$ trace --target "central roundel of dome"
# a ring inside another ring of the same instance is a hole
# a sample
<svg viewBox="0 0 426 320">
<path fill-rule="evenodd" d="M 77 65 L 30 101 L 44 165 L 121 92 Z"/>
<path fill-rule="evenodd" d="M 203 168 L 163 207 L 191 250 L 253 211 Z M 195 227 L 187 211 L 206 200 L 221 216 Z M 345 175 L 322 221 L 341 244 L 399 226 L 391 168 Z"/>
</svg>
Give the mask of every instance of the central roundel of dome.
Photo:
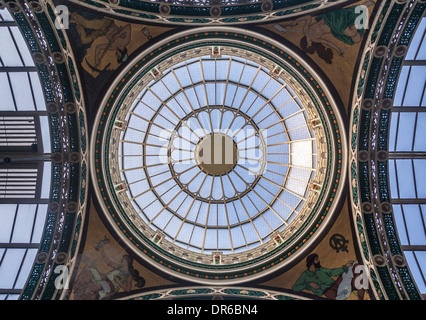
<svg viewBox="0 0 426 320">
<path fill-rule="evenodd" d="M 206 282 L 213 280 L 233 282 L 264 274 L 296 256 L 319 231 L 335 205 L 334 198 L 339 194 L 342 169 L 342 138 L 339 128 L 341 124 L 330 98 L 311 72 L 304 67 L 300 60 L 275 45 L 241 33 L 203 31 L 169 39 L 149 53 L 143 53 L 123 74 L 122 79 L 115 84 L 98 117 L 98 126 L 94 132 L 94 174 L 96 189 L 107 216 L 120 235 L 137 254 L 158 267 L 190 280 Z"/>
</svg>

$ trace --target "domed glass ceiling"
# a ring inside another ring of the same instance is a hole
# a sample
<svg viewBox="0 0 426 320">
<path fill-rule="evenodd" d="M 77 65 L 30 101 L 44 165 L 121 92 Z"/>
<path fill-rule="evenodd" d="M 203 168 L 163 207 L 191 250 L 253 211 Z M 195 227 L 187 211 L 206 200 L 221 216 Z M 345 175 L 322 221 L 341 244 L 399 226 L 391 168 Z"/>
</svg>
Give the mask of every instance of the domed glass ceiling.
<svg viewBox="0 0 426 320">
<path fill-rule="evenodd" d="M 166 38 L 154 47 L 143 52 L 122 71 L 110 88 L 101 105 L 92 134 L 92 176 L 98 198 L 108 221 L 129 249 L 153 266 L 187 280 L 205 283 L 218 280 L 230 283 L 244 281 L 247 277 L 258 278 L 297 259 L 314 239 L 322 236 L 338 203 L 346 171 L 345 137 L 340 115 L 332 96 L 314 71 L 305 67 L 305 63 L 292 51 L 255 33 L 240 33 L 241 29 L 216 29 L 201 28 L 194 33 L 186 32 Z"/>
<path fill-rule="evenodd" d="M 154 79 L 145 85 L 137 87 L 128 94 L 127 110 L 122 110 L 123 118 L 115 122 L 115 127 L 121 129 L 118 157 L 118 166 L 123 184 L 117 188 L 125 188 L 127 197 L 142 224 L 158 232 L 159 236 L 173 244 L 194 252 L 208 254 L 215 252 L 230 254 L 252 249 L 269 241 L 275 233 L 284 230 L 303 209 L 307 199 L 315 197 L 311 190 L 315 178 L 317 189 L 321 184 L 321 177 L 316 177 L 317 159 L 316 139 L 312 128 L 314 115 L 309 116 L 303 104 L 294 91 L 295 84 L 287 74 L 288 82 L 280 74 L 283 70 L 266 67 L 253 60 L 224 52 L 232 53 L 230 48 L 220 48 L 221 54 L 216 56 L 207 49 L 206 54 L 182 60 L 161 72 L 156 68 L 150 71 Z"/>
</svg>

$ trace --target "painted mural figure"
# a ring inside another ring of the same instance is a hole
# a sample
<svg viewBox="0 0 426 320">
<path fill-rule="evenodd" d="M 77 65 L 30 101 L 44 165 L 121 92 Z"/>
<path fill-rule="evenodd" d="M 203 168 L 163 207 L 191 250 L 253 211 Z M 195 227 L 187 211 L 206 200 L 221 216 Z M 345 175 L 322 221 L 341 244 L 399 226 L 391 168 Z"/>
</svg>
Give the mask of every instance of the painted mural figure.
<svg viewBox="0 0 426 320">
<path fill-rule="evenodd" d="M 300 47 L 306 52 L 310 54 L 317 52 L 319 57 L 329 64 L 332 62 L 333 54 L 334 49 L 340 56 L 344 56 L 344 51 L 340 46 L 339 42 L 332 41 L 323 36 L 330 34 L 337 40 L 349 45 L 352 45 L 361 41 L 365 31 L 364 28 L 358 28 L 355 24 L 361 13 L 357 10 L 358 5 L 351 6 L 339 9 L 331 10 L 323 14 L 313 17 L 310 15 L 304 16 L 297 19 L 286 27 L 293 27 L 300 23 L 303 23 L 303 36 L 300 41 Z M 279 31 L 284 32 L 295 31 L 286 29 L 282 26 L 277 24 L 273 27 Z M 362 5 L 367 7 L 375 4 L 374 1 L 365 1 Z"/>
<path fill-rule="evenodd" d="M 342 266 L 342 267 L 330 269 L 322 267 L 317 254 L 312 254 L 307 257 L 306 262 L 307 270 L 303 272 L 293 286 L 293 291 L 299 291 L 306 290 L 310 291 L 316 295 L 320 296 L 324 295 L 326 298 L 334 300 L 342 300 L 348 298 L 352 291 L 356 291 L 359 301 L 364 299 L 365 290 L 361 288 L 359 289 L 355 288 L 355 279 L 353 269 L 358 265 L 352 261 L 348 261 L 347 264 Z"/>
<path fill-rule="evenodd" d="M 130 42 L 131 38 L 131 28 L 130 24 L 120 27 L 115 24 L 113 20 L 107 18 L 99 19 L 88 19 L 76 13 L 72 13 L 71 16 L 70 23 L 75 23 L 77 32 L 80 38 L 82 44 L 89 44 L 99 37 L 104 37 L 109 41 L 106 43 L 98 44 L 95 50 L 95 67 L 99 66 L 107 51 L 115 51 L 117 62 L 120 63 L 126 61 L 128 57 L 127 46 Z"/>
<path fill-rule="evenodd" d="M 94 259 L 87 257 L 86 258 L 87 267 L 79 274 L 74 285 L 74 300 L 99 300 L 113 295 L 121 291 L 129 292 L 132 288 L 132 282 L 136 280 L 135 287 L 140 288 L 144 286 L 145 282 L 144 278 L 140 277 L 138 271 L 133 269 L 133 259 L 128 255 L 124 255 L 120 257 L 119 261 L 112 260 L 108 255 L 106 249 L 109 239 L 106 239 L 99 242 L 95 248 L 96 250 L 100 252 L 105 263 L 113 269 L 107 271 L 101 270 L 97 267 Z"/>
</svg>

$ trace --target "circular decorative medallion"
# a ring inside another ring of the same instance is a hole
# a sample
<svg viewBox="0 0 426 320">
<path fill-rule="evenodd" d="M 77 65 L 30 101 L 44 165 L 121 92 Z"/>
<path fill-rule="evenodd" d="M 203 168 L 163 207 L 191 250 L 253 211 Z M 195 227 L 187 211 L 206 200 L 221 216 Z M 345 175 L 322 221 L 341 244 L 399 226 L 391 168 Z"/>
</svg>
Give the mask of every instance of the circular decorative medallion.
<svg viewBox="0 0 426 320">
<path fill-rule="evenodd" d="M 344 137 L 341 130 L 342 123 L 331 97 L 318 77 L 300 58 L 277 43 L 268 42 L 260 36 L 237 29 L 212 31 L 203 27 L 195 32 L 187 32 L 159 43 L 156 47 L 143 53 L 125 69 L 111 88 L 100 109 L 93 133 L 93 177 L 97 195 L 110 223 L 133 252 L 155 266 L 178 277 L 198 282 L 220 281 L 233 283 L 263 276 L 291 262 L 308 247 L 311 240 L 321 235 L 321 230 L 334 210 L 336 200 L 341 192 L 345 168 Z"/>
</svg>

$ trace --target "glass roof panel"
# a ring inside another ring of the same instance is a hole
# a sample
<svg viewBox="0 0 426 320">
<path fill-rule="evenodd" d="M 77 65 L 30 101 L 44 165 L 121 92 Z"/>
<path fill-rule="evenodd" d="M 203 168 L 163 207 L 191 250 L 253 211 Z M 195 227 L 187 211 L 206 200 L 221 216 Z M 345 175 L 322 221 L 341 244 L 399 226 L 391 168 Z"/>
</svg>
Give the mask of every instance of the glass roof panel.
<svg viewBox="0 0 426 320">
<path fill-rule="evenodd" d="M 21 60 L 18 47 L 15 45 L 15 41 L 11 29 L 13 27 L 4 26 L 0 26 L 0 43 L 3 43 L 0 47 L 0 58 L 2 62 L 2 66 L 4 67 L 19 66 L 23 66 L 22 60 Z"/>
<path fill-rule="evenodd" d="M 405 255 L 408 263 L 409 264 L 411 273 L 412 273 L 420 292 L 426 292 L 425 277 L 426 272 L 425 268 L 426 264 L 425 255 L 425 251 L 405 251 Z"/>
<path fill-rule="evenodd" d="M 415 133 L 413 151 L 417 152 L 426 151 L 426 135 L 424 134 L 426 131 L 426 112 L 422 112 L 417 114 L 417 121 L 415 129 L 416 135 Z"/>
<path fill-rule="evenodd" d="M 425 49 L 423 48 L 422 47 L 425 42 L 425 41 L 426 19 L 422 19 L 417 28 L 416 32 L 413 37 L 408 51 L 406 56 L 406 60 L 423 60 L 421 56 L 425 54 L 425 52 L 424 51 L 420 52 L 420 48 Z"/>
<path fill-rule="evenodd" d="M 30 273 L 37 254 L 37 249 L 28 249 L 27 251 L 23 262 L 21 268 L 19 275 L 16 280 L 14 287 L 14 289 L 22 290 L 24 287 L 26 283 L 28 276 Z"/>
<path fill-rule="evenodd" d="M 19 111 L 23 111 L 36 110 L 33 102 L 33 98 L 31 92 L 32 90 L 30 85 L 29 78 L 27 73 L 17 72 L 10 72 L 9 74 L 11 86 L 14 93 L 21 93 L 19 94 L 14 94 L 16 106 Z"/>
<path fill-rule="evenodd" d="M 18 206 L 15 204 L 0 204 L 0 208 L 2 213 L 2 222 L 0 225 L 0 243 L 5 243 L 10 241 L 10 237 L 11 237 L 16 208 Z"/>
<path fill-rule="evenodd" d="M 15 106 L 9 80 L 8 75 L 9 74 L 0 72 L 0 94 L 2 98 L 1 105 L 1 110 L 6 111 L 13 111 L 15 110 Z"/>
<path fill-rule="evenodd" d="M 405 91 L 405 94 L 403 102 L 403 106 L 419 106 L 421 103 L 421 99 L 423 95 L 426 78 L 426 65 L 424 66 L 411 66 L 409 73 L 409 79 L 407 83 L 407 87 Z"/>
<path fill-rule="evenodd" d="M 20 267 L 22 263 L 26 253 L 26 249 L 11 248 L 6 250 L 2 259 L 2 263 L 0 266 L 0 288 L 5 289 L 13 289 L 16 279 L 19 275 Z"/>
<path fill-rule="evenodd" d="M 21 32 L 17 26 L 11 26 L 10 29 L 12 37 L 13 37 L 14 43 L 16 47 L 19 52 L 20 57 L 25 67 L 26 66 L 34 66 L 34 62 L 32 58 L 31 54 L 25 41 L 21 33 Z"/>
<path fill-rule="evenodd" d="M 426 176 L 425 172 L 426 158 L 424 154 L 426 150 L 426 133 L 425 129 L 426 111 L 423 107 L 425 102 L 426 74 L 426 18 L 423 18 L 412 40 L 402 68 L 396 91 L 391 120 L 389 140 L 389 179 L 395 219 L 401 243 L 409 266 L 420 292 L 426 295 L 426 284 L 425 275 L 426 263 L 425 259 L 426 245 Z"/>
<path fill-rule="evenodd" d="M 402 104 L 402 99 L 404 95 L 405 88 L 407 81 L 410 68 L 409 66 L 403 66 L 400 73 L 396 90 L 394 101 L 394 106 L 401 106 Z"/>
</svg>

